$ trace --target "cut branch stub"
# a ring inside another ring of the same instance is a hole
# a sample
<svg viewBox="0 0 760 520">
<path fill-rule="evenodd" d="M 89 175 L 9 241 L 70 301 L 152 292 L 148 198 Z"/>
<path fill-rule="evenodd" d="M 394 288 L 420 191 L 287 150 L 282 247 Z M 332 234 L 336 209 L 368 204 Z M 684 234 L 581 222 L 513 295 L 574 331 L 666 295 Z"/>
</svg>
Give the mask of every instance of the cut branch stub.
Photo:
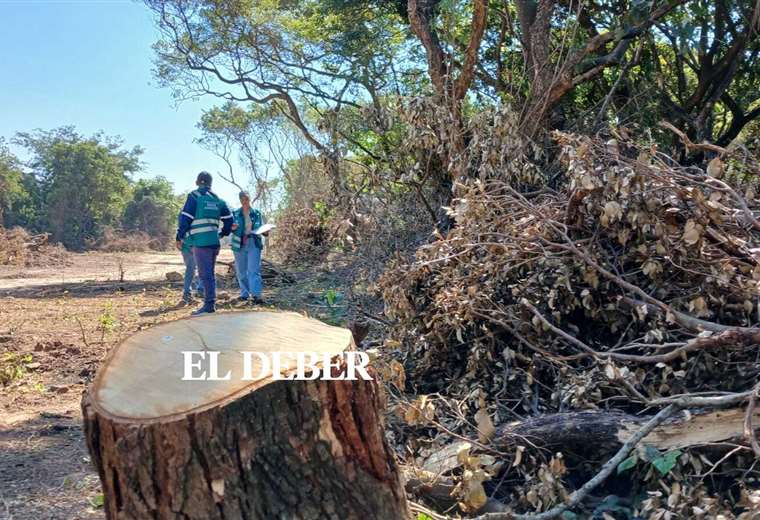
<svg viewBox="0 0 760 520">
<path fill-rule="evenodd" d="M 362 380 L 275 381 L 269 373 L 253 381 L 243 381 L 242 351 L 273 352 L 313 352 L 337 355 L 354 348 L 350 332 L 293 313 L 254 312 L 219 314 L 167 323 L 135 334 L 114 349 L 81 402 L 88 447 L 101 478 L 107 519 L 121 519 L 373 519 L 404 518 L 408 510 L 394 457 L 385 440 L 380 412 L 382 404 L 377 382 Z M 219 351 L 217 374 L 224 376 L 231 370 L 230 380 L 184 381 L 183 351 Z M 293 360 L 283 355 L 283 374 L 295 371 Z M 258 375 L 260 365 L 253 355 L 253 374 Z"/>
</svg>

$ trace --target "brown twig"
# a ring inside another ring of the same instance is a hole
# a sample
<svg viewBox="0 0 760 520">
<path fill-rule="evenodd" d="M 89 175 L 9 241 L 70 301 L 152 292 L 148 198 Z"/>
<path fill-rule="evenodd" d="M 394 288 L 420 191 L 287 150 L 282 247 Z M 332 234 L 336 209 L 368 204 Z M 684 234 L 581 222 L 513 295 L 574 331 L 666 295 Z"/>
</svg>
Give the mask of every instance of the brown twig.
<svg viewBox="0 0 760 520">
<path fill-rule="evenodd" d="M 677 135 L 687 149 L 694 149 L 705 150 L 715 152 L 720 154 L 724 154 L 728 153 L 728 150 L 722 147 L 710 143 L 704 142 L 699 144 L 693 143 L 689 137 L 683 132 L 667 121 L 660 121 L 659 126 L 668 130 Z"/>
<path fill-rule="evenodd" d="M 683 409 L 690 408 L 719 408 L 734 405 L 746 401 L 754 390 L 749 391 L 715 396 L 697 396 L 688 394 L 677 396 L 653 399 L 648 404 L 652 406 L 660 406 L 674 404 Z"/>
<path fill-rule="evenodd" d="M 90 345 L 87 340 L 85 330 L 83 324 L 78 316 L 75 318 L 79 326 L 82 338 L 82 340 L 85 346 L 89 348 L 91 346 Z"/>
</svg>

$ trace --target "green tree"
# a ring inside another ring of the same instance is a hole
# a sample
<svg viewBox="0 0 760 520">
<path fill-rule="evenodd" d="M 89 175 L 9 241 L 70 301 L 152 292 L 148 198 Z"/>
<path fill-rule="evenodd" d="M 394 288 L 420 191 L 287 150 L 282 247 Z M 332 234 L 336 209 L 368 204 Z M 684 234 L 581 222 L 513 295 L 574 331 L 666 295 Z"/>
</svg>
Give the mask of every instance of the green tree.
<svg viewBox="0 0 760 520">
<path fill-rule="evenodd" d="M 122 227 L 126 230 L 138 230 L 160 239 L 166 239 L 171 236 L 176 225 L 177 216 L 181 208 L 181 201 L 174 193 L 172 183 L 160 176 L 152 179 L 140 179 L 134 185 L 132 191 L 132 199 L 127 203 L 122 220 Z"/>
<path fill-rule="evenodd" d="M 337 189 L 336 198 L 344 197 L 352 189 L 345 185 L 340 166 L 344 137 L 336 123 L 342 110 L 350 106 L 357 108 L 398 85 L 392 59 L 404 40 L 393 6 L 346 1 L 316 1 L 294 2 L 236 0 L 225 2 L 206 0 L 144 0 L 154 12 L 161 37 L 154 47 L 157 55 L 157 75 L 162 84 L 172 87 L 177 97 L 212 96 L 230 101 L 259 105 L 285 119 L 296 128 L 324 162 L 330 178 Z"/>
<path fill-rule="evenodd" d="M 23 216 L 16 213 L 29 202 L 30 195 L 25 184 L 25 175 L 22 169 L 19 161 L 10 151 L 4 140 L 0 138 L 0 225 L 8 227 L 23 223 Z"/>
<path fill-rule="evenodd" d="M 87 243 L 98 239 L 104 227 L 118 225 L 130 196 L 130 175 L 140 169 L 139 155 L 143 152 L 139 147 L 127 150 L 122 149 L 123 143 L 119 138 L 105 136 L 101 132 L 87 139 L 77 133 L 72 126 L 51 130 L 17 134 L 16 142 L 27 148 L 34 155 L 29 164 L 39 185 L 43 206 L 41 210 L 44 227 L 51 232 L 53 239 L 73 249 L 82 249 Z"/>
</svg>

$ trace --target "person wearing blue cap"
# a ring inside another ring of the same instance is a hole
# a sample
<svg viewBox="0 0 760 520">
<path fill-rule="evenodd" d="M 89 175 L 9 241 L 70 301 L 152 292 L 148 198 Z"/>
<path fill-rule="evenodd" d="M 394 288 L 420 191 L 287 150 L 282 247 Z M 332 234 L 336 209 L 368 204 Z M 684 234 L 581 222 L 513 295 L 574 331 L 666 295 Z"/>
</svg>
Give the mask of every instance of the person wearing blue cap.
<svg viewBox="0 0 760 520">
<path fill-rule="evenodd" d="M 196 181 L 197 189 L 189 194 L 180 215 L 176 239 L 177 249 L 181 250 L 186 236 L 191 238 L 193 255 L 204 290 L 204 302 L 202 307 L 191 314 L 195 316 L 215 312 L 216 289 L 215 272 L 215 265 L 220 246 L 220 238 L 229 235 L 232 229 L 233 217 L 226 203 L 211 191 L 212 177 L 210 173 L 204 171 L 198 174 Z"/>
</svg>

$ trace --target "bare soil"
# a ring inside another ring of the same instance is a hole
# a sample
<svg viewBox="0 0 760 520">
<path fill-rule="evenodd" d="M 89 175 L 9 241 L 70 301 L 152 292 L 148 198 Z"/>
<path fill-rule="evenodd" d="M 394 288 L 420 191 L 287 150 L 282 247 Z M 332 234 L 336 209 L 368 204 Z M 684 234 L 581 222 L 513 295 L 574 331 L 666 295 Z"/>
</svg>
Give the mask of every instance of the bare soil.
<svg viewBox="0 0 760 520">
<path fill-rule="evenodd" d="M 81 429 L 80 401 L 82 393 L 110 348 L 134 332 L 161 322 L 186 316 L 193 308 L 180 305 L 181 283 L 166 281 L 166 272 L 183 270 L 182 258 L 176 253 L 89 253 L 73 255 L 71 265 L 56 269 L 0 268 L 0 361 L 9 357 L 24 359 L 22 374 L 0 389 L 0 520 L 67 520 L 103 518 L 99 479 L 91 466 Z M 293 284 L 265 286 L 264 296 L 270 305 L 304 311 L 328 321 L 340 323 L 342 319 L 340 306 L 325 304 L 324 291 L 337 289 L 330 272 L 289 269 L 295 280 Z M 241 305 L 232 303 L 237 294 L 236 285 L 226 266 L 218 265 L 217 276 L 224 277 L 219 294 L 220 312 L 240 311 Z M 231 261 L 231 253 L 228 249 L 219 256 L 222 261 Z"/>
<path fill-rule="evenodd" d="M 182 257 L 176 251 L 166 252 L 113 253 L 92 252 L 72 255 L 68 264 L 57 268 L 41 267 L 0 266 L 0 295 L 7 289 L 28 289 L 27 294 L 42 289 L 47 290 L 62 286 L 86 282 L 141 281 L 164 281 L 167 272 L 176 271 L 183 272 L 184 268 Z M 232 251 L 223 247 L 218 260 L 228 262 L 233 260 Z"/>
</svg>

